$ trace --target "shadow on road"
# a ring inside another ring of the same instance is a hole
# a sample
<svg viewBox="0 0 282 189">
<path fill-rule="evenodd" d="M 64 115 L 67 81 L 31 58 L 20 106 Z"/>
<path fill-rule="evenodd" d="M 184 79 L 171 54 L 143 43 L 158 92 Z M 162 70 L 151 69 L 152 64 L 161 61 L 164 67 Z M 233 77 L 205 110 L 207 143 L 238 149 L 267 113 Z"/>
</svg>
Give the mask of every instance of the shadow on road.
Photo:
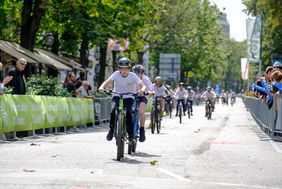
<svg viewBox="0 0 282 189">
<path fill-rule="evenodd" d="M 145 157 L 162 157 L 159 155 L 155 155 L 142 152 L 137 152 L 133 154 L 130 156 L 134 156 Z"/>
</svg>

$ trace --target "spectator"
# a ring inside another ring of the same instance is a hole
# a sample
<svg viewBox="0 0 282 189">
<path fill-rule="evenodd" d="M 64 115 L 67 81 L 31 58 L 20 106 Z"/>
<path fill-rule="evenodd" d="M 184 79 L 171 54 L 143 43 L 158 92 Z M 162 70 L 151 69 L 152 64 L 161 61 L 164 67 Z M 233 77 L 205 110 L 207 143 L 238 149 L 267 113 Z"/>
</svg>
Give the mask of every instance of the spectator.
<svg viewBox="0 0 282 189">
<path fill-rule="evenodd" d="M 79 92 L 78 97 L 82 98 L 86 98 L 95 99 L 95 96 L 94 95 L 90 95 L 89 92 L 89 83 L 87 81 L 83 81 L 83 82 L 79 89 L 78 88 Z"/>
<path fill-rule="evenodd" d="M 78 93 L 78 91 L 76 87 L 75 86 L 74 82 L 76 81 L 75 74 L 73 72 L 69 72 L 67 76 L 65 81 L 64 86 L 70 94 L 71 93 L 73 94 L 71 95 L 75 98 Z"/>
<path fill-rule="evenodd" d="M 27 63 L 26 59 L 22 58 L 21 58 L 17 60 L 15 68 L 8 73 L 8 76 L 12 76 L 12 79 L 8 86 L 14 87 L 13 88 L 12 94 L 16 94 L 25 95 L 26 93 L 26 88 L 24 76 L 24 73 L 23 73 L 27 64 Z"/>
<path fill-rule="evenodd" d="M 275 71 L 279 71 L 282 72 L 282 64 L 280 62 L 276 61 L 273 66 L 273 67 Z"/>
<path fill-rule="evenodd" d="M 266 83 L 271 84 L 272 83 L 271 76 L 273 68 L 272 66 L 268 66 L 265 71 L 265 74 L 264 78 Z"/>
<path fill-rule="evenodd" d="M 2 95 L 4 90 L 5 85 L 10 82 L 13 78 L 13 76 L 7 76 L 6 79 L 5 77 L 1 85 L 1 82 L 0 84 L 0 95 Z M 2 64 L 0 61 L 0 72 L 2 69 Z"/>
</svg>

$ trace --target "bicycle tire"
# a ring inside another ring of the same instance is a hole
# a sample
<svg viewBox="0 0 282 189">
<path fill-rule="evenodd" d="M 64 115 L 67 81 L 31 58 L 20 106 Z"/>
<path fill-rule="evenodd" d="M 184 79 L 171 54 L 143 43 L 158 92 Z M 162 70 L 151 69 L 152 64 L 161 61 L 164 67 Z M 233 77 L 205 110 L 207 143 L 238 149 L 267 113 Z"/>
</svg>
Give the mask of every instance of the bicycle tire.
<svg viewBox="0 0 282 189">
<path fill-rule="evenodd" d="M 188 119 L 190 119 L 191 112 L 190 103 L 188 103 L 188 109 L 187 113 L 188 115 Z"/>
<path fill-rule="evenodd" d="M 181 125 L 182 122 L 182 107 L 179 107 L 179 119 Z"/>
<path fill-rule="evenodd" d="M 155 130 L 155 112 L 154 108 L 152 108 L 151 113 L 151 133 L 154 134 Z"/>
<path fill-rule="evenodd" d="M 130 153 L 134 150 L 131 149 L 133 149 L 133 145 L 129 143 L 128 144 L 128 154 L 132 154 Z"/>
<path fill-rule="evenodd" d="M 135 141 L 132 146 L 132 152 L 135 153 L 137 148 L 137 141 Z"/>
<path fill-rule="evenodd" d="M 121 158 L 124 157 L 124 147 L 123 130 L 123 126 L 122 128 L 123 122 L 121 112 L 118 116 L 117 124 L 116 133 L 116 137 L 117 153 L 117 159 L 119 162 Z"/>
</svg>

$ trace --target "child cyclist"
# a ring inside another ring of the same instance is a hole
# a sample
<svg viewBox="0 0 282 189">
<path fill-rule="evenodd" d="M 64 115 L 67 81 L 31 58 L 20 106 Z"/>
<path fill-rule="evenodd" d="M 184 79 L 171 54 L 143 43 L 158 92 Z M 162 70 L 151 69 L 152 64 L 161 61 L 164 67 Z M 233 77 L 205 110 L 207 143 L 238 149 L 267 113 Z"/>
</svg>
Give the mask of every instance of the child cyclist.
<svg viewBox="0 0 282 189">
<path fill-rule="evenodd" d="M 99 88 L 99 92 L 104 92 L 106 87 L 111 85 L 114 84 L 113 92 L 120 93 L 144 93 L 146 89 L 146 87 L 139 77 L 130 71 L 131 63 L 130 59 L 124 57 L 118 60 L 118 67 L 119 69 L 112 74 L 107 80 L 105 80 Z M 132 108 L 134 100 L 134 97 L 131 95 L 124 95 L 124 106 L 126 110 L 126 120 L 127 130 L 129 138 L 129 142 L 130 141 L 134 140 L 133 129 Z M 110 141 L 112 140 L 114 132 L 115 111 L 118 105 L 119 101 L 119 97 L 117 94 L 113 94 L 113 97 L 112 102 L 113 102 L 111 115 L 110 120 L 110 129 L 107 135 L 107 140 Z M 141 91 L 137 91 L 137 86 L 139 86 Z"/>
<path fill-rule="evenodd" d="M 140 142 L 144 142 L 146 138 L 145 135 L 145 128 L 144 130 L 145 122 L 145 107 L 147 103 L 148 102 L 146 97 L 144 96 L 143 96 L 138 99 L 139 107 L 139 111 L 138 109 L 139 114 L 140 124 L 140 135 L 139 140 Z M 144 74 L 145 70 L 143 66 L 141 65 L 137 65 L 133 66 L 132 70 L 142 81 L 145 85 L 147 89 L 146 90 L 150 95 L 154 95 L 153 86 L 153 85 L 149 78 Z M 140 89 L 140 87 L 137 88 Z"/>
<path fill-rule="evenodd" d="M 175 93 L 175 98 L 177 101 L 176 112 L 176 116 L 178 116 L 178 114 L 179 104 L 182 103 L 183 111 L 185 116 L 186 108 L 185 104 L 185 100 L 187 97 L 187 92 L 184 88 L 184 84 L 185 83 L 181 82 L 180 81 L 179 86 Z"/>
<path fill-rule="evenodd" d="M 164 116 L 163 107 L 163 98 L 165 95 L 170 96 L 170 92 L 162 83 L 162 78 L 159 76 L 157 76 L 154 80 L 153 88 L 155 93 L 154 97 L 155 96 L 159 98 L 158 99 L 160 106 L 161 116 Z"/>
</svg>

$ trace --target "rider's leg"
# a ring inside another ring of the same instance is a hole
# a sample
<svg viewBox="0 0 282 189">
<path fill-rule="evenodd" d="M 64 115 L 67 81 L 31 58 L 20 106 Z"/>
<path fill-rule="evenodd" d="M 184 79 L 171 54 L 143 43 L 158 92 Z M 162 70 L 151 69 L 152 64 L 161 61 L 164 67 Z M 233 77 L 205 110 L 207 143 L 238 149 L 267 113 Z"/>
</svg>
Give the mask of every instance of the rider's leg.
<svg viewBox="0 0 282 189">
<path fill-rule="evenodd" d="M 161 116 L 164 116 L 163 109 L 163 98 L 161 96 L 159 99 L 160 106 L 160 110 Z"/>
<path fill-rule="evenodd" d="M 183 107 L 183 111 L 185 115 L 186 110 L 185 101 L 185 99 L 181 100 L 181 102 Z"/>
<path fill-rule="evenodd" d="M 179 105 L 180 101 L 177 101 L 176 110 L 176 117 L 178 114 Z"/>
<path fill-rule="evenodd" d="M 140 142 L 144 142 L 145 140 L 145 108 L 146 104 L 143 102 L 142 101 L 139 105 L 139 112 L 140 128 L 140 136 L 139 140 Z"/>
<path fill-rule="evenodd" d="M 114 131 L 115 118 L 116 114 L 115 116 L 116 108 L 117 110 L 118 106 L 119 97 L 113 97 L 112 102 L 112 110 L 110 116 L 110 126 L 109 124 L 110 129 L 107 135 L 107 140 L 110 141 L 112 140 Z"/>
<path fill-rule="evenodd" d="M 133 129 L 134 125 L 133 127 L 132 111 L 133 101 L 135 101 L 131 98 L 127 98 L 129 99 L 124 99 L 124 106 L 126 110 L 126 121 L 127 131 L 129 138 L 130 141 L 134 138 L 133 133 L 134 133 Z"/>
</svg>

